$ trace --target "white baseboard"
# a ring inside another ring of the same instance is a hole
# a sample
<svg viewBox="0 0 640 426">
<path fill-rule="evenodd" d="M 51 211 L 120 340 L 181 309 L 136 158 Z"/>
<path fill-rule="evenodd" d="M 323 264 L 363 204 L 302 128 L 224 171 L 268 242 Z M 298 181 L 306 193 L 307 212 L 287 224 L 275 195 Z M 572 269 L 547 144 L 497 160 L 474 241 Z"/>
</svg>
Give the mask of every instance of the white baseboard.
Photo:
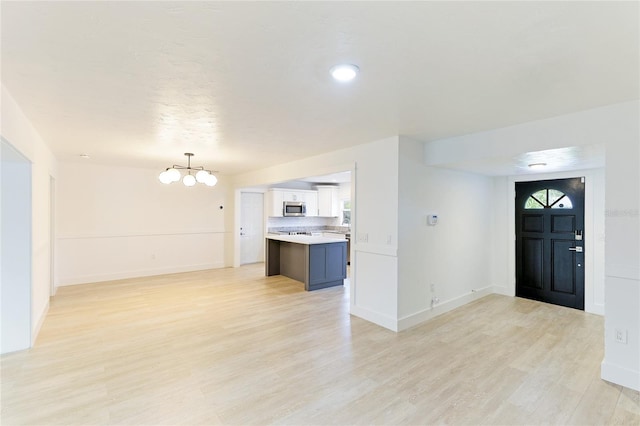
<svg viewBox="0 0 640 426">
<path fill-rule="evenodd" d="M 31 336 L 31 346 L 32 348 L 35 344 L 36 340 L 42 326 L 46 318 L 50 305 L 48 301 L 47 302 L 45 308 L 44 308 L 39 317 L 37 321 L 36 326 L 32 331 Z"/>
<path fill-rule="evenodd" d="M 350 314 L 358 317 L 395 332 L 399 331 L 398 328 L 398 322 L 392 318 L 380 313 L 372 311 L 371 310 L 354 305 L 350 305 Z"/>
<path fill-rule="evenodd" d="M 132 278 L 187 272 L 210 269 L 217 269 L 225 267 L 224 261 L 202 264 L 179 266 L 168 267 L 131 271 L 125 271 L 121 272 L 100 274 L 60 278 L 60 286 L 76 285 Z"/>
<path fill-rule="evenodd" d="M 604 305 L 601 305 L 593 304 L 589 306 L 585 306 L 585 312 L 603 316 L 605 315 Z"/>
<path fill-rule="evenodd" d="M 495 285 L 491 287 L 492 291 L 492 293 L 497 294 L 514 297 L 515 296 L 514 291 L 502 286 L 495 286 Z"/>
<path fill-rule="evenodd" d="M 458 297 L 442 302 L 430 309 L 426 309 L 417 313 L 401 318 L 398 322 L 398 331 L 402 331 L 420 324 L 430 319 L 481 298 L 492 293 L 493 287 L 489 286 L 468 293 Z"/>
<path fill-rule="evenodd" d="M 601 366 L 601 379 L 638 391 L 640 391 L 640 371 L 635 371 L 619 366 L 608 363 L 603 359 Z"/>
</svg>

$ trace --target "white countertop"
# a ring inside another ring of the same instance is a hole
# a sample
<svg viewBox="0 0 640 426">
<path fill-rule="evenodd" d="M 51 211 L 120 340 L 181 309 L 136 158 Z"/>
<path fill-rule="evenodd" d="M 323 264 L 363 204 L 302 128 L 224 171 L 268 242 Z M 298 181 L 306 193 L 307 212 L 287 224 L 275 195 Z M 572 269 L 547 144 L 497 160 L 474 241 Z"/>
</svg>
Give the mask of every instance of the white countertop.
<svg viewBox="0 0 640 426">
<path fill-rule="evenodd" d="M 321 244 L 341 242 L 346 242 L 345 238 L 339 237 L 334 238 L 317 236 L 301 235 L 289 235 L 267 234 L 266 238 L 274 240 L 295 243 L 308 245 Z"/>
</svg>

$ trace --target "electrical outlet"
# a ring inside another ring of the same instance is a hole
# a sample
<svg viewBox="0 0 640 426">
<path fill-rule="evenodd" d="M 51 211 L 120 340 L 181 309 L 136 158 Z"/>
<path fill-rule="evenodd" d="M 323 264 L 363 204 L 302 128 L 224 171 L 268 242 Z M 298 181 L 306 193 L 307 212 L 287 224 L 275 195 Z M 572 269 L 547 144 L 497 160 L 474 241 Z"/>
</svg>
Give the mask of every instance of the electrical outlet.
<svg viewBox="0 0 640 426">
<path fill-rule="evenodd" d="M 430 289 L 431 293 L 435 293 L 435 284 L 431 283 L 433 284 L 430 284 Z"/>
<path fill-rule="evenodd" d="M 627 330 L 617 329 L 615 329 L 614 333 L 614 337 L 615 341 L 623 344 L 627 344 Z"/>
<path fill-rule="evenodd" d="M 358 236 L 358 242 L 363 243 L 367 243 L 368 241 L 368 233 L 359 233 Z"/>
<path fill-rule="evenodd" d="M 392 235 L 388 235 L 387 240 L 387 245 L 391 245 L 392 243 Z"/>
</svg>

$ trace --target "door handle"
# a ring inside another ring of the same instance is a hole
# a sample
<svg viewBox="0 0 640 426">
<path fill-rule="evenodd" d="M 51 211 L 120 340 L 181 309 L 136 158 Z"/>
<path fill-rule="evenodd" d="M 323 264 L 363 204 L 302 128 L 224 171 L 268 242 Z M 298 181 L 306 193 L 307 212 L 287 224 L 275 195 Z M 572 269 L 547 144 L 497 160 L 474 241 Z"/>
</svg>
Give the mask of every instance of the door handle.
<svg viewBox="0 0 640 426">
<path fill-rule="evenodd" d="M 581 253 L 583 252 L 583 247 L 573 247 L 568 249 L 571 251 L 573 251 Z"/>
</svg>

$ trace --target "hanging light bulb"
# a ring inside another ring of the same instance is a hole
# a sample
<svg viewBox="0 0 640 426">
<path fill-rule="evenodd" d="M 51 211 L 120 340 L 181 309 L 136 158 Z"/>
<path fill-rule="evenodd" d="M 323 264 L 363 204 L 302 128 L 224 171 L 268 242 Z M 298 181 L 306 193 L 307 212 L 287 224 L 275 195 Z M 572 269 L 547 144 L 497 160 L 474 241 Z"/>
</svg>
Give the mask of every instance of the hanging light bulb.
<svg viewBox="0 0 640 426">
<path fill-rule="evenodd" d="M 167 172 L 169 175 L 171 179 L 171 182 L 176 182 L 180 180 L 181 176 L 180 171 L 174 168 L 170 168 Z"/>
<path fill-rule="evenodd" d="M 188 174 L 184 176 L 183 180 L 183 184 L 188 187 L 194 186 L 196 182 L 196 178 L 192 175 Z"/>
<path fill-rule="evenodd" d="M 205 170 L 201 170 L 196 173 L 195 177 L 198 183 L 205 183 L 209 175 L 209 173 Z"/>
<path fill-rule="evenodd" d="M 206 179 L 204 183 L 208 186 L 214 186 L 216 185 L 218 180 L 217 179 L 213 174 L 209 174 Z"/>
<path fill-rule="evenodd" d="M 168 171 L 164 171 L 159 174 L 159 180 L 164 184 L 170 184 L 172 181 L 170 174 Z"/>
</svg>

